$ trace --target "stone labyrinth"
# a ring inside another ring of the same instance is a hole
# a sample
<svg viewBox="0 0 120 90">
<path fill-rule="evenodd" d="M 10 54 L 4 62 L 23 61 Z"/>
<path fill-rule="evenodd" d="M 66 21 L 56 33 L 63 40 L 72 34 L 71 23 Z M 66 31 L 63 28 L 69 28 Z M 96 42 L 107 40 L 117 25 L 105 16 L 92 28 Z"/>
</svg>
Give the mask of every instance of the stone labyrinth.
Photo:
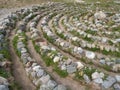
<svg viewBox="0 0 120 90">
<path fill-rule="evenodd" d="M 97 9 L 96 11 L 89 11 L 85 8 L 81 8 L 80 6 L 69 5 L 64 3 L 54 3 L 50 3 L 42 4 L 38 6 L 34 6 L 30 8 L 25 8 L 12 13 L 7 17 L 3 19 L 0 23 L 0 76 L 1 74 L 0 81 L 0 90 L 10 90 L 9 86 L 11 85 L 9 78 L 10 70 L 6 69 L 6 67 L 9 67 L 10 62 L 6 61 L 12 57 L 11 52 L 12 51 L 8 49 L 14 48 L 15 53 L 19 58 L 20 62 L 22 63 L 26 73 L 26 77 L 28 77 L 33 85 L 40 90 L 88 90 L 86 89 L 82 89 L 81 85 L 84 86 L 93 86 L 95 90 L 100 90 L 104 89 L 111 90 L 115 89 L 116 90 L 120 90 L 120 72 L 119 74 L 120 68 L 120 13 L 111 13 Z M 13 45 L 10 47 L 10 43 Z M 39 58 L 36 57 L 39 56 Z M 18 67 L 14 68 L 15 69 Z"/>
</svg>

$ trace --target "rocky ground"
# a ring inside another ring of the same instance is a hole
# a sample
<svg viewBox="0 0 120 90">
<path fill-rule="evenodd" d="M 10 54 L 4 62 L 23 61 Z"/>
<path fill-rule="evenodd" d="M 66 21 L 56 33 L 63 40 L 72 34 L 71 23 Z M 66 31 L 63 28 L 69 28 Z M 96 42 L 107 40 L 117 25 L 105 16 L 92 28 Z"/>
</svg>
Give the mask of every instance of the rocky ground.
<svg viewBox="0 0 120 90">
<path fill-rule="evenodd" d="M 1 6 L 0 13 L 0 71 L 0 90 L 7 90 L 11 89 L 18 90 L 18 89 L 23 90 L 46 90 L 82 90 L 110 90 L 114 89 L 116 90 L 120 90 L 120 59 L 119 61 L 120 55 L 120 30 L 120 20 L 119 1 L 115 2 L 108 0 L 105 4 L 103 0 L 93 2 L 89 0 L 89 2 L 80 0 L 76 1 L 80 3 L 70 3 L 66 0 L 67 3 L 57 3 L 51 2 L 38 6 L 38 3 L 44 2 L 38 0 L 27 2 L 24 0 L 6 0 L 0 2 Z"/>
</svg>

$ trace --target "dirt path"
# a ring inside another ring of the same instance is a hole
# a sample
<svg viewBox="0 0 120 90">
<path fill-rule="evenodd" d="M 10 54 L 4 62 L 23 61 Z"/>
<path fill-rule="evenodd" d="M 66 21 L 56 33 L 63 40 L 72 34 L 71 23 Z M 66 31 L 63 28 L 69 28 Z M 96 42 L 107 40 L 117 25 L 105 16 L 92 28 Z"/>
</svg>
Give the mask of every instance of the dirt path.
<svg viewBox="0 0 120 90">
<path fill-rule="evenodd" d="M 12 66 L 12 70 L 14 78 L 17 83 L 17 85 L 18 83 L 21 88 L 21 90 L 35 90 L 36 88 L 35 87 L 31 82 L 26 74 L 26 72 L 24 68 L 22 63 L 20 61 L 19 57 L 17 56 L 15 51 L 14 50 L 14 46 L 13 48 L 12 41 L 15 34 L 13 33 L 15 32 L 12 32 L 9 38 L 10 40 L 9 47 L 12 61 L 13 65 Z"/>
</svg>

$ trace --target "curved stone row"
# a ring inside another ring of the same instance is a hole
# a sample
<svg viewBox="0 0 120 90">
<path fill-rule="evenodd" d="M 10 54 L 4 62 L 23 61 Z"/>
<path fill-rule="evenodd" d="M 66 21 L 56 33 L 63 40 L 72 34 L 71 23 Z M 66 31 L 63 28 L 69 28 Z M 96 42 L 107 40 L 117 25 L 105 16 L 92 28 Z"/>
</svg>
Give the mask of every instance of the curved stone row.
<svg viewBox="0 0 120 90">
<path fill-rule="evenodd" d="M 11 64 L 10 59 L 11 59 L 9 51 L 9 47 L 8 40 L 10 33 L 15 27 L 18 20 L 19 18 L 19 20 L 23 18 L 24 16 L 28 14 L 29 10 L 30 9 L 22 9 L 19 11 L 15 11 L 17 12 L 12 13 L 5 18 L 3 19 L 1 19 L 0 24 L 0 90 L 6 90 L 18 88 L 12 85 L 15 85 L 14 79 L 11 73 L 12 72 L 11 69 Z M 21 17 L 19 17 L 19 14 L 21 14 Z"/>
<path fill-rule="evenodd" d="M 92 44 L 86 43 L 85 45 L 85 42 L 77 37 L 73 35 L 70 35 L 73 34 L 77 34 L 75 35 L 80 36 L 80 34 L 79 34 L 80 33 L 85 32 L 83 31 L 78 30 L 80 31 L 78 32 L 72 32 L 70 31 L 73 29 L 75 29 L 75 27 L 70 27 L 72 26 L 68 24 L 70 23 L 67 22 L 67 19 L 65 22 L 68 27 L 69 25 L 69 29 L 67 29 L 67 31 L 72 33 L 70 34 L 68 33 L 67 34 L 66 29 L 62 30 L 63 29 L 56 28 L 54 25 L 56 32 L 57 30 L 57 34 L 58 32 L 60 37 L 62 36 L 63 39 L 66 39 L 71 40 L 69 41 L 78 46 L 79 46 L 81 41 L 82 42 L 84 43 L 81 43 L 81 47 L 84 48 L 89 48 L 89 49 L 94 51 L 96 49 L 97 51 L 98 47 L 97 49 L 96 46 L 93 42 Z M 117 61 L 120 59 L 118 58 L 113 58 L 108 56 L 102 55 L 98 53 L 95 54 L 97 54 L 97 58 L 100 60 L 97 60 L 101 62 L 100 63 L 105 65 L 106 63 L 108 66 L 115 65 L 116 67 Z M 114 53 L 114 50 L 117 50 L 117 54 L 119 54 L 118 49 L 119 48 L 115 48 L 112 46 L 111 48 Z M 106 44 L 107 51 L 109 49 L 110 53 L 111 52 L 109 48 L 109 47 L 108 48 Z M 68 39 L 65 35 L 68 35 L 69 38 Z M 61 35 L 62 34 L 64 33 L 64 35 Z M 106 61 L 104 59 L 105 57 Z M 96 59 L 95 62 L 97 61 Z"/>
<path fill-rule="evenodd" d="M 64 62 L 63 58 L 61 59 L 60 56 L 61 56 L 62 57 L 64 56 L 60 54 L 61 55 L 59 56 L 59 52 L 52 52 L 57 50 L 53 47 L 52 47 L 48 44 L 42 39 L 40 38 L 42 40 L 37 39 L 39 40 L 35 43 L 39 46 L 39 45 L 41 46 L 37 49 L 40 49 L 40 52 L 39 50 L 37 51 L 41 53 L 42 56 L 45 52 L 45 56 L 46 55 L 50 57 L 49 59 L 48 57 L 46 58 L 51 60 L 52 59 L 55 64 L 56 60 L 58 63 L 59 59 L 60 61 L 63 60 Z M 40 23 L 42 23 L 41 27 L 42 27 L 44 33 L 47 33 L 45 34 L 54 38 L 55 37 L 53 33 L 52 33 L 50 29 L 47 25 L 48 20 L 49 22 L 49 17 L 52 17 L 48 15 L 49 16 L 46 16 L 44 17 L 42 22 Z M 31 26 L 30 31 L 31 29 L 31 33 L 36 33 L 37 35 L 37 33 L 33 31 L 36 30 L 35 26 L 33 26 L 35 25 Z M 97 80 L 96 80 L 92 79 L 96 82 L 96 84 L 98 79 L 98 83 L 100 80 L 102 84 L 103 80 L 102 82 L 100 78 L 99 79 L 97 78 Z M 107 81 L 107 83 L 105 79 L 103 86 L 104 86 L 104 84 L 108 83 L 109 81 Z M 112 77 L 112 81 L 114 78 L 114 82 L 112 82 L 112 85 L 115 81 L 115 79 L 116 78 Z M 69 71 L 73 70 L 73 72 L 71 73 L 73 73 L 75 69 L 74 68 L 74 67 Z M 99 73 L 95 72 L 94 71 L 93 76 L 94 78 L 94 74 L 98 73 L 97 74 Z M 86 78 L 86 75 L 83 77 Z M 109 78 L 112 76 L 107 77 Z M 31 23 L 36 23 L 34 22 L 33 22 Z M 110 83 L 111 81 L 110 79 Z M 108 88 L 107 86 L 106 88 Z M 51 54 L 52 53 L 54 54 Z"/>
<path fill-rule="evenodd" d="M 79 44 L 76 42 L 74 41 L 79 41 L 80 44 L 79 38 L 76 37 L 70 34 L 65 34 L 69 36 L 68 38 L 65 36 L 60 34 L 66 33 L 64 32 L 66 31 L 61 31 L 61 29 L 57 28 L 55 29 L 57 34 L 59 33 L 60 38 L 62 36 L 63 39 L 66 39 L 72 43 L 74 46 L 75 44 L 75 46 L 74 50 L 71 51 L 74 51 L 79 54 L 81 55 L 82 54 L 78 52 L 81 50 L 76 50 L 82 47 L 79 47 Z M 96 55 L 95 61 L 92 62 L 96 62 L 98 57 L 99 60 L 100 59 L 104 57 L 107 57 L 105 56 L 97 53 L 97 57 Z M 92 47 L 90 46 L 96 46 L 94 44 L 90 45 L 88 43 L 88 46 Z M 82 50 L 83 52 L 83 50 L 87 52 L 87 50 L 83 49 Z M 101 57 L 99 56 L 101 55 Z M 89 61 L 91 61 L 90 59 Z M 65 37 L 66 37 L 67 38 L 65 38 Z M 91 53 L 92 53 L 92 52 L 91 51 Z M 101 59 L 101 61 L 102 61 L 102 60 Z M 109 63 L 109 62 L 108 61 L 108 63 Z M 112 63 L 111 62 L 111 64 L 112 64 Z"/>
<path fill-rule="evenodd" d="M 11 73 L 11 63 L 10 59 L 11 59 L 9 51 L 8 42 L 8 37 L 11 30 L 15 28 L 16 23 L 16 19 L 18 18 L 14 13 L 10 15 L 3 19 L 1 19 L 0 24 L 0 90 L 9 90 L 9 88 L 13 89 L 15 87 L 11 85 L 15 84 L 14 81 L 14 79 Z"/>
<path fill-rule="evenodd" d="M 16 34 L 16 37 L 18 37 L 17 46 L 19 47 L 17 47 L 20 52 L 21 56 L 21 60 L 22 59 L 25 66 L 25 67 L 27 74 L 35 85 L 37 86 L 35 87 L 40 87 L 40 90 L 48 89 L 49 90 L 49 89 L 54 90 L 58 89 L 59 90 L 59 89 L 63 90 L 67 90 L 65 89 L 67 88 L 62 85 L 58 84 L 53 80 L 51 79 L 50 75 L 46 73 L 42 67 L 36 63 L 34 59 L 31 57 L 30 56 L 30 55 L 27 50 L 28 49 L 24 47 L 26 47 L 24 43 L 26 43 L 21 40 L 26 39 L 23 34 L 24 32 L 20 30 L 18 30 Z"/>
<path fill-rule="evenodd" d="M 33 59 L 30 55 L 27 49 L 27 45 L 26 47 L 27 41 L 26 41 L 27 39 L 25 33 L 25 32 L 27 28 L 26 29 L 26 25 L 34 16 L 35 18 L 36 14 L 41 13 L 39 12 L 35 12 L 37 13 L 32 12 L 30 13 L 28 13 L 30 14 L 26 16 L 22 21 L 22 24 L 21 22 L 19 26 L 18 24 L 18 30 L 16 32 L 15 36 L 13 40 L 13 44 L 18 53 L 18 54 L 20 57 L 25 67 L 28 77 L 30 77 L 30 78 L 36 87 L 40 87 L 40 90 L 45 90 L 43 89 L 52 90 L 64 90 L 68 89 L 64 86 L 65 85 L 59 84 L 51 78 L 51 76 L 45 72 L 43 68 L 38 64 L 37 65 L 36 60 Z M 40 15 L 37 15 L 36 20 L 37 19 L 40 18 Z M 34 37 L 34 35 L 31 36 Z"/>
<path fill-rule="evenodd" d="M 34 11 L 35 10 L 26 9 L 22 9 L 18 11 L 17 11 L 14 13 L 13 13 L 7 17 L 8 18 L 2 19 L 4 20 L 0 22 L 1 26 L 0 24 L 0 50 L 1 48 L 0 55 L 1 57 L 0 58 L 1 62 L 0 60 L 0 74 L 4 74 L 1 76 L 4 76 L 8 78 L 9 75 L 6 74 L 10 74 L 6 72 L 6 70 L 5 72 L 3 68 L 11 68 L 7 66 L 9 65 L 9 62 L 5 60 L 7 59 L 10 59 L 8 51 L 8 47 L 6 38 L 8 38 L 10 31 L 10 30 L 14 29 L 15 26 L 17 22 L 15 21 L 20 20 L 23 18 L 24 18 L 23 20 L 25 23 L 21 23 L 21 25 L 19 27 L 20 30 L 24 30 L 25 29 L 25 25 L 27 21 L 28 23 L 29 19 L 30 19 L 37 15 L 37 13 L 33 12 L 35 13 L 30 13 Z M 55 90 L 57 89 L 57 90 L 61 89 L 59 90 L 64 90 L 62 89 L 66 90 L 66 88 L 62 85 L 57 85 L 57 83 L 53 80 L 49 80 L 48 81 L 48 86 L 42 85 L 40 90 L 41 90 L 45 88 L 54 88 L 55 86 Z M 7 80 L 8 79 L 6 79 L 2 77 L 0 77 L 0 88 L 1 90 L 5 89 L 3 90 L 8 90 L 8 86 L 11 84 L 13 83 L 11 83 L 9 84 Z M 47 79 L 48 76 L 48 78 L 50 79 L 50 76 L 47 74 L 45 73 L 47 72 L 43 72 L 45 76 L 46 75 L 47 75 L 47 77 L 46 77 L 43 77 L 43 82 L 45 78 Z M 22 48 L 22 46 L 24 47 L 24 43 L 23 45 L 21 41 L 20 43 L 19 41 L 18 46 L 20 45 Z M 24 36 L 24 35 L 21 31 L 18 31 L 19 34 L 21 32 L 22 35 Z M 35 65 L 38 66 L 37 63 L 34 63 L 34 64 L 33 68 Z M 25 50 L 27 49 L 23 48 L 23 50 L 22 54 L 24 51 Z M 22 40 L 24 38 L 26 37 L 24 37 L 22 38 L 19 39 Z M 25 15 L 30 14 L 27 16 Z M 30 57 L 27 58 L 31 59 Z M 36 9 L 34 8 L 33 8 L 31 9 Z M 19 49 L 21 48 L 19 47 L 18 47 Z M 39 8 L 38 6 L 37 8 Z M 8 76 L 5 76 L 6 75 Z M 47 81 L 46 82 L 47 84 Z"/>
<path fill-rule="evenodd" d="M 99 43 L 96 40 L 98 40 L 99 41 L 102 40 L 100 43 L 102 42 L 102 43 L 106 43 L 107 44 L 107 42 L 103 42 L 104 38 L 106 38 L 108 42 L 112 42 L 113 43 L 113 41 L 115 41 L 115 40 L 109 41 L 111 39 L 106 37 L 103 37 L 103 39 L 100 39 L 100 36 L 93 36 L 91 34 L 88 34 L 88 36 L 87 37 L 92 39 L 96 39 L 95 42 Z M 114 47 L 110 45 L 110 46 L 108 46 L 109 48 L 108 50 L 105 47 L 102 47 L 105 48 L 106 50 L 109 51 L 111 50 L 113 52 L 115 51 L 118 52 L 118 48 L 115 48 Z M 85 31 L 83 30 L 83 36 L 86 36 L 87 35 L 87 32 L 90 33 L 90 31 L 92 32 L 92 30 L 89 30 L 89 27 L 88 27 L 88 31 L 87 30 Z M 100 46 L 100 49 L 103 50 Z M 93 35 L 95 32 L 93 32 Z M 80 33 L 81 31 L 79 31 Z M 102 35 L 100 33 L 99 34 Z M 76 32 L 77 33 L 78 31 Z M 70 25 L 69 25 L 70 26 Z M 69 28 L 70 28 L 70 27 Z M 73 27 L 74 28 L 74 27 Z M 76 29 L 75 29 L 76 30 Z M 102 32 L 102 31 L 101 31 Z"/>
</svg>

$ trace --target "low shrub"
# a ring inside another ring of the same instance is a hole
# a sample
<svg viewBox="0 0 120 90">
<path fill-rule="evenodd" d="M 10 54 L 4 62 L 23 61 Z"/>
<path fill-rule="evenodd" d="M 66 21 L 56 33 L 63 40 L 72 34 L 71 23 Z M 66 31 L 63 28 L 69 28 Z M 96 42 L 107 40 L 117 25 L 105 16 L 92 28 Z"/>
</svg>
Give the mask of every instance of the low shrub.
<svg viewBox="0 0 120 90">
<path fill-rule="evenodd" d="M 54 64 L 52 63 L 54 63 L 52 59 L 45 55 L 42 55 L 42 58 L 45 62 L 46 66 L 48 66 L 48 67 L 52 65 Z"/>
<path fill-rule="evenodd" d="M 55 64 L 53 71 L 55 71 L 60 77 L 64 78 L 68 76 L 68 74 L 66 70 L 60 70 L 60 68 L 56 65 Z"/>
<path fill-rule="evenodd" d="M 0 68 L 0 76 L 5 77 L 3 78 L 8 78 L 10 75 L 10 73 L 5 70 L 6 69 Z"/>
</svg>

